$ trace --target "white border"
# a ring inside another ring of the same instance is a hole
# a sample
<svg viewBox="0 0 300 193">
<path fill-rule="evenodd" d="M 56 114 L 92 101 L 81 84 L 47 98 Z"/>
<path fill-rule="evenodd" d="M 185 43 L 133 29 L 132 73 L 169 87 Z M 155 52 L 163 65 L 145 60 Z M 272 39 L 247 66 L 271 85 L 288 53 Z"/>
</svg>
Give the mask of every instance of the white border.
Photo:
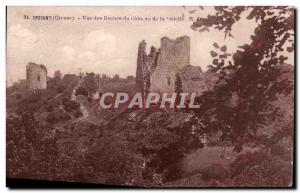
<svg viewBox="0 0 300 193">
<path fill-rule="evenodd" d="M 296 5 L 298 0 L 263 0 L 259 1 L 251 0 L 228 0 L 224 1 L 218 0 L 213 1 L 195 0 L 184 0 L 186 1 L 178 0 L 171 0 L 167 1 L 157 0 L 142 0 L 144 1 L 136 0 L 128 0 L 124 1 L 112 0 L 102 0 L 100 1 L 92 0 L 43 0 L 45 1 L 29 0 L 25 1 L 23 0 L 4 0 L 4 5 L 46 5 L 84 5 L 114 5 L 116 6 L 121 5 L 136 6 L 140 6 L 145 5 L 143 6 L 152 5 L 152 6 L 159 5 L 175 5 L 179 6 L 184 5 L 201 5 L 205 6 L 224 5 L 281 5 Z"/>
<path fill-rule="evenodd" d="M 5 97 L 5 84 L 6 80 L 5 59 L 5 33 L 6 29 L 5 22 L 5 6 L 50 6 L 58 5 L 59 6 L 77 6 L 110 5 L 116 6 L 120 5 L 135 6 L 145 6 L 149 5 L 153 6 L 174 5 L 201 5 L 205 6 L 224 5 L 285 5 L 294 6 L 297 8 L 299 8 L 300 1 L 292 0 L 263 0 L 259 1 L 251 0 L 229 0 L 223 1 L 219 0 L 211 1 L 203 1 L 187 0 L 183 1 L 177 0 L 168 1 L 156 0 L 128 0 L 124 1 L 116 0 L 103 0 L 99 1 L 89 0 L 46 0 L 42 1 L 30 0 L 2 0 L 0 3 L 0 20 L 1 18 L 0 27 L 0 36 L 1 40 L 0 49 L 0 56 L 1 60 L 0 69 L 0 105 L 0 117 L 1 134 L 0 145 L 1 149 L 0 156 L 0 188 L 1 192 L 16 191 L 14 190 L 8 190 L 5 186 L 5 179 L 6 175 L 5 164 L 5 111 L 5 106 L 6 102 Z M 47 192 L 65 192 L 62 190 L 47 190 Z M 28 192 L 33 190 L 20 190 L 17 192 Z M 76 190 L 76 192 L 84 192 L 87 190 Z M 297 131 L 297 138 L 299 141 L 299 131 Z M 297 84 L 297 91 L 299 91 L 299 84 Z M 299 120 L 299 111 L 297 115 L 297 120 Z M 299 74 L 299 66 L 297 69 L 297 74 Z M 34 192 L 40 192 L 43 190 L 37 190 Z M 297 56 L 299 52 L 299 49 L 297 49 Z M 295 183 L 299 185 L 299 180 Z M 110 190 L 100 190 L 106 192 Z M 171 190 L 171 192 L 175 192 L 177 190 Z M 282 190 L 277 190 L 273 192 L 278 192 Z M 211 191 L 209 190 L 199 190 L 202 191 Z M 156 190 L 161 192 L 165 190 L 163 190 Z M 128 189 L 124 191 L 132 191 Z M 119 192 L 123 190 L 115 190 Z M 150 190 L 142 190 L 145 191 L 152 191 Z M 297 21 L 299 21 L 298 16 L 297 17 Z M 297 36 L 300 34 L 297 32 Z M 73 192 L 74 190 L 68 190 Z M 246 191 L 252 191 L 251 189 Z M 297 150 L 299 149 L 297 145 Z M 299 98 L 296 99 L 299 101 Z"/>
</svg>

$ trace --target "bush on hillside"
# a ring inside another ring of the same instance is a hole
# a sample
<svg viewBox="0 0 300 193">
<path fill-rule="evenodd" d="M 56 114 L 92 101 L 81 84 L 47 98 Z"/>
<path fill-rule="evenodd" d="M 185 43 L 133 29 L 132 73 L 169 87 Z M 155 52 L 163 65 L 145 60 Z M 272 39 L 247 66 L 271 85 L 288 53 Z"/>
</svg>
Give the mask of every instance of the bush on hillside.
<svg viewBox="0 0 300 193">
<path fill-rule="evenodd" d="M 285 162 L 279 159 L 266 153 L 260 152 L 256 152 L 254 153 L 248 153 L 238 156 L 237 158 L 231 166 L 231 171 L 232 177 L 234 181 L 235 186 L 261 187 L 285 187 L 289 186 L 292 182 L 292 166 L 289 162 Z"/>
<path fill-rule="evenodd" d="M 88 92 L 85 88 L 81 87 L 79 87 L 76 91 L 75 95 L 77 96 L 78 95 L 88 96 Z"/>
<path fill-rule="evenodd" d="M 71 117 L 66 113 L 60 109 L 58 108 L 55 109 L 51 112 L 48 114 L 46 121 L 49 123 L 54 124 L 52 123 L 57 123 L 67 121 L 71 119 Z"/>
<path fill-rule="evenodd" d="M 77 101 L 73 101 L 68 99 L 64 99 L 63 103 L 64 107 L 67 112 L 74 112 L 80 110 L 80 105 Z"/>
<path fill-rule="evenodd" d="M 222 164 L 213 164 L 201 171 L 202 180 L 207 181 L 211 180 L 212 179 L 220 181 L 222 181 L 228 178 L 229 172 Z"/>
</svg>

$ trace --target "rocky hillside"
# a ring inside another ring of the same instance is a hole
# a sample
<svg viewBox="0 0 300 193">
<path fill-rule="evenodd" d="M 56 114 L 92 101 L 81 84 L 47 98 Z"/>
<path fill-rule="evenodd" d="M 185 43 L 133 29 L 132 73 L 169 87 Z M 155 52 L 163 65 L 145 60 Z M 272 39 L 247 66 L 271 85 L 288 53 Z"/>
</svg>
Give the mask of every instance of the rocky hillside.
<svg viewBox="0 0 300 193">
<path fill-rule="evenodd" d="M 284 137 L 272 151 L 272 157 L 258 152 L 263 148 L 248 146 L 240 153 L 233 153 L 233 144 L 219 141 L 217 133 L 212 136 L 202 135 L 203 124 L 195 112 L 187 110 L 174 111 L 173 109 L 100 109 L 97 101 L 88 99 L 90 90 L 94 91 L 96 87 L 86 87 L 87 82 L 94 81 L 93 79 L 81 79 L 75 75 L 66 75 L 60 79 L 50 78 L 47 91 L 27 92 L 20 84 L 7 89 L 7 177 L 42 179 L 54 180 L 141 186 L 220 186 L 231 184 L 235 186 L 246 184 L 257 175 L 259 180 L 251 181 L 255 185 L 272 184 L 278 186 L 289 183 L 290 176 L 281 177 L 285 174 L 290 174 L 292 149 L 292 138 Z M 294 103 L 293 94 L 280 96 L 276 102 L 279 109 L 287 114 L 282 121 L 278 120 L 277 125 L 282 125 L 293 120 L 293 108 Z M 121 86 L 124 90 L 131 91 L 134 81 L 116 80 L 108 82 L 102 81 L 101 86 L 102 91 L 117 91 Z M 284 66 L 288 79 L 293 82 L 291 66 Z M 265 127 L 267 132 L 276 130 L 276 124 Z M 80 88 L 86 91 L 87 95 L 76 92 Z M 293 125 L 289 125 L 287 129 L 292 132 Z M 72 97 L 75 92 L 76 97 Z"/>
</svg>

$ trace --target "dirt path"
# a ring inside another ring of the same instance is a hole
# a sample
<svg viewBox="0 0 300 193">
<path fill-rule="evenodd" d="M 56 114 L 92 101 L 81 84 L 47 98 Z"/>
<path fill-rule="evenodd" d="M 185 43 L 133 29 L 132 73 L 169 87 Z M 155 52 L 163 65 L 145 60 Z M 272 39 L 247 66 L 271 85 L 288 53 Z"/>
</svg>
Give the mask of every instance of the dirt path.
<svg viewBox="0 0 300 193">
<path fill-rule="evenodd" d="M 80 111 L 81 111 L 83 116 L 79 118 L 78 122 L 80 120 L 88 119 L 89 115 L 89 113 L 87 109 L 82 103 L 80 100 L 77 100 L 76 91 L 81 85 L 83 80 L 84 79 L 80 79 L 77 84 L 74 88 L 72 92 L 71 99 L 73 101 L 77 101 L 80 105 Z"/>
<path fill-rule="evenodd" d="M 83 78 L 79 80 L 77 84 L 74 88 L 72 92 L 71 99 L 72 100 L 78 102 L 80 105 L 80 110 L 82 113 L 82 117 L 76 119 L 71 122 L 74 122 L 85 121 L 98 126 L 103 124 L 101 123 L 100 125 L 98 118 L 96 121 L 95 118 L 89 110 L 89 109 L 84 102 L 84 100 L 82 100 L 82 98 L 76 96 L 76 91 L 81 85 L 83 81 Z"/>
<path fill-rule="evenodd" d="M 83 118 L 88 118 L 89 117 L 89 113 L 87 109 L 85 108 L 83 104 L 80 103 L 80 109 L 83 115 L 82 119 Z"/>
<path fill-rule="evenodd" d="M 77 99 L 76 94 L 76 90 L 81 86 L 83 79 L 80 79 L 77 84 L 74 88 L 72 92 L 71 99 L 72 101 L 76 101 Z"/>
</svg>

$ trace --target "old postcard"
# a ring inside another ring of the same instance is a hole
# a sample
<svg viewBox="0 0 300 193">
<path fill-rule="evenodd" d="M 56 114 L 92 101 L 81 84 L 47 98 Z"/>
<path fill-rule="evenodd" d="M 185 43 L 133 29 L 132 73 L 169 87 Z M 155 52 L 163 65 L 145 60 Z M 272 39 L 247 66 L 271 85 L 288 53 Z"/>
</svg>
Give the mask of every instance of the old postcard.
<svg viewBox="0 0 300 193">
<path fill-rule="evenodd" d="M 66 182 L 90 184 L 130 187 L 270 187 L 294 187 L 294 51 L 295 31 L 294 8 L 287 6 L 239 6 L 209 7 L 205 6 L 143 7 L 66 7 L 54 6 L 42 7 L 8 6 L 7 10 L 6 89 L 7 94 L 6 163 L 7 187 L 17 187 L 20 180 L 41 180 L 51 182 Z"/>
</svg>

